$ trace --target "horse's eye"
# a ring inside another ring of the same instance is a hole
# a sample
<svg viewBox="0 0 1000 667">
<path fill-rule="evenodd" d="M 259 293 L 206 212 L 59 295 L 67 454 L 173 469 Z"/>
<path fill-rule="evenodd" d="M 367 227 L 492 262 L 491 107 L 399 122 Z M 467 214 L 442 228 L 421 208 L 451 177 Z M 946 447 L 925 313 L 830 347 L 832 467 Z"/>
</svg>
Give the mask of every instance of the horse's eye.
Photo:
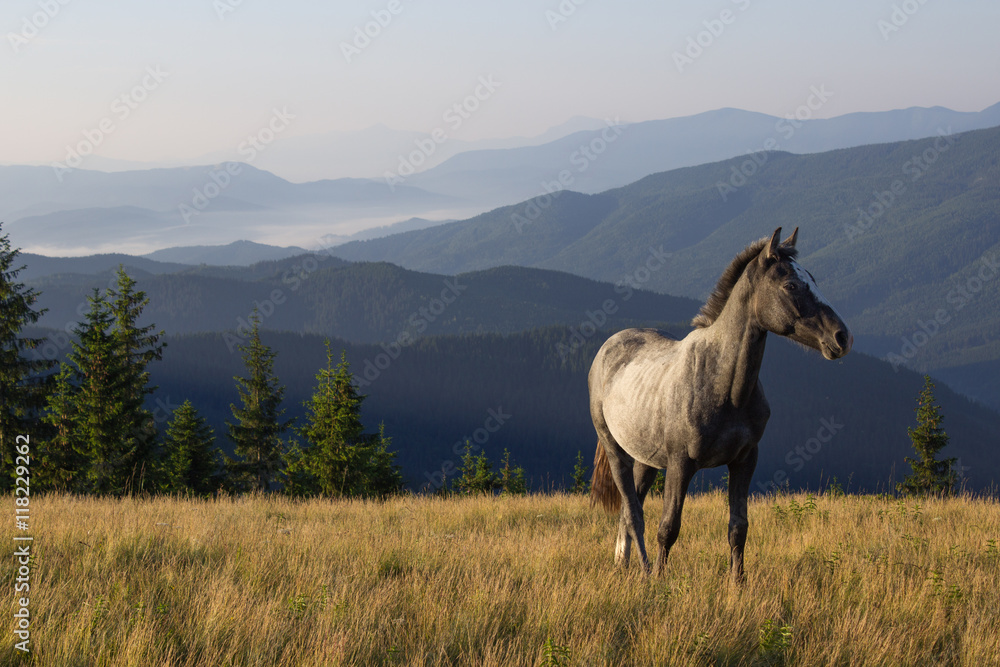
<svg viewBox="0 0 1000 667">
<path fill-rule="evenodd" d="M 797 287 L 795 283 L 787 283 L 784 285 L 784 289 L 790 292 L 792 292 L 796 291 Z"/>
</svg>

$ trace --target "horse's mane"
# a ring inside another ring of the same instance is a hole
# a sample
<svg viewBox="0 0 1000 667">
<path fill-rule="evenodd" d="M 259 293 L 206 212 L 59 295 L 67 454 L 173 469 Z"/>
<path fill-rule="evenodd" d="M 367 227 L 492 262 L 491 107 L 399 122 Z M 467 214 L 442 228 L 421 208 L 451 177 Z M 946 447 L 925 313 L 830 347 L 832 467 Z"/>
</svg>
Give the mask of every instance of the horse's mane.
<svg viewBox="0 0 1000 667">
<path fill-rule="evenodd" d="M 720 277 L 714 290 L 700 310 L 699 314 L 692 320 L 692 326 L 699 328 L 705 328 L 714 323 L 721 313 L 736 284 L 750 262 L 755 259 L 770 242 L 770 238 L 764 238 L 750 244 L 739 253 L 731 262 Z M 794 248 L 779 244 L 778 248 L 779 254 L 783 259 L 796 257 L 798 251 Z"/>
</svg>

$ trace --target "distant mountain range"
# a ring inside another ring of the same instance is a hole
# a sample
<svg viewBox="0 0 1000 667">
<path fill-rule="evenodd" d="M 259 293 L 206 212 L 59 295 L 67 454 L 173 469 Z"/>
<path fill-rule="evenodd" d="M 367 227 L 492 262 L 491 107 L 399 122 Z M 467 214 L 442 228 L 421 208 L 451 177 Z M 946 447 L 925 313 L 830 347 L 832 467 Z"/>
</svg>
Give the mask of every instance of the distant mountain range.
<svg viewBox="0 0 1000 667">
<path fill-rule="evenodd" d="M 904 109 L 882 112 L 854 113 L 828 119 L 798 120 L 793 113 L 786 118 L 735 109 L 722 109 L 685 117 L 626 124 L 609 119 L 606 128 L 575 133 L 558 140 L 538 146 L 501 150 L 480 150 L 461 153 L 438 166 L 409 177 L 404 183 L 430 191 L 497 206 L 545 193 L 547 184 L 559 184 L 561 174 L 564 188 L 585 193 L 596 193 L 631 183 L 651 174 L 767 150 L 778 150 L 796 153 L 814 153 L 849 147 L 935 136 L 940 132 L 956 133 L 1000 125 L 1000 102 L 980 112 L 957 112 L 941 107 Z M 831 94 L 818 88 L 817 94 Z"/>
<path fill-rule="evenodd" d="M 565 192 L 503 207 L 464 221 L 335 248 L 337 255 L 352 261 L 388 261 L 417 270 L 454 273 L 507 264 L 562 270 L 604 281 L 634 281 L 644 288 L 703 300 L 730 259 L 747 243 L 776 229 L 800 227 L 800 257 L 858 335 L 858 348 L 883 357 L 890 354 L 911 367 L 943 373 L 959 389 L 1000 407 L 1000 380 L 981 377 L 982 365 L 1000 363 L 1000 272 L 993 268 L 1000 259 L 1000 127 L 921 140 L 867 146 L 806 155 L 773 152 L 652 175 L 627 186 L 597 194 Z M 670 254 L 668 261 L 655 262 L 654 252 Z"/>
<path fill-rule="evenodd" d="M 289 247 L 276 247 L 243 240 L 220 246 L 184 246 L 163 249 L 144 255 L 145 258 L 161 262 L 191 265 L 240 266 L 248 266 L 260 262 L 278 260 L 309 253 L 305 249 L 293 246 Z"/>
<path fill-rule="evenodd" d="M 266 152 L 259 153 L 254 163 L 256 167 L 273 173 L 284 179 L 298 183 L 346 178 L 366 178 L 381 179 L 385 171 L 396 167 L 401 155 L 406 155 L 415 148 L 416 143 L 431 138 L 430 132 L 399 130 L 378 124 L 359 130 L 327 132 L 276 138 Z M 582 116 L 575 116 L 535 136 L 527 137 L 520 136 L 467 140 L 451 137 L 437 147 L 422 166 L 427 169 L 459 153 L 474 150 L 514 148 L 549 143 L 575 132 L 598 129 L 604 126 L 604 121 Z M 216 164 L 231 161 L 237 154 L 229 149 L 212 151 L 184 160 L 165 160 L 149 162 L 116 159 L 95 155 L 86 157 L 86 168 L 106 172 L 133 171 L 180 167 L 195 164 Z"/>
<path fill-rule="evenodd" d="M 0 219 L 18 247 L 48 255 L 75 255 L 122 251 L 137 254 L 178 246 L 227 244 L 239 240 L 312 249 L 343 242 L 358 231 L 420 216 L 428 220 L 459 219 L 556 188 L 593 193 L 625 185 L 653 173 L 771 149 L 805 153 L 1000 125 L 1000 104 L 976 113 L 957 112 L 939 107 L 846 115 L 830 119 L 802 121 L 727 108 L 682 118 L 628 124 L 608 119 L 609 124 L 593 130 L 594 119 L 577 118 L 537 138 L 495 142 L 492 148 L 458 152 L 431 169 L 425 168 L 464 144 L 448 140 L 421 159 L 420 172 L 410 175 L 400 172 L 400 159 L 416 151 L 423 135 L 379 129 L 349 137 L 287 139 L 286 154 L 276 146 L 252 165 L 225 162 L 230 156 L 213 157 L 213 165 L 105 172 L 82 169 L 64 172 L 48 167 L 0 166 Z M 375 153 L 395 156 L 372 173 L 372 163 L 359 160 L 357 175 L 371 176 L 294 183 L 263 170 L 270 160 L 316 164 L 324 157 L 340 162 L 365 150 L 364 138 L 381 147 Z M 83 167 L 102 166 L 96 158 Z"/>
<path fill-rule="evenodd" d="M 337 131 L 278 139 L 254 162 L 258 167 L 272 172 L 294 182 L 306 182 L 322 179 L 335 179 L 351 177 L 363 177 L 381 179 L 385 171 L 397 168 L 399 161 L 431 137 L 431 128 L 421 132 L 396 130 L 380 124 L 357 131 Z M 457 154 L 472 150 L 507 149 L 544 144 L 576 132 L 600 128 L 604 124 L 601 120 L 578 116 L 549 129 L 536 137 L 509 137 L 475 140 L 465 140 L 448 135 L 447 141 L 436 143 L 433 152 L 425 156 L 422 167 L 427 168 L 438 164 Z M 195 163 L 212 163 L 233 159 L 232 152 L 216 152 L 201 156 Z M 443 121 L 440 127 L 448 132 L 451 128 Z"/>
<path fill-rule="evenodd" d="M 24 252 L 30 266 L 21 277 L 32 278 L 59 272 L 84 273 L 96 273 L 109 271 L 122 264 L 155 274 L 179 271 L 191 265 L 206 265 L 216 267 L 239 266 L 250 266 L 257 263 L 283 259 L 310 253 L 305 249 L 294 246 L 280 247 L 242 240 L 223 245 L 181 246 L 162 249 L 140 256 L 112 253 L 79 257 L 52 257 Z M 378 238 L 395 233 L 425 228 L 439 223 L 419 218 L 413 218 L 398 223 L 367 229 L 345 237 L 332 236 L 325 239 L 329 246 L 352 240 Z M 143 263 L 142 258 L 153 261 Z"/>
<path fill-rule="evenodd" d="M 223 244 L 242 239 L 287 238 L 292 232 L 311 240 L 314 247 L 343 241 L 345 236 L 336 234 L 338 224 L 361 218 L 389 220 L 450 206 L 454 199 L 404 185 L 391 188 L 381 180 L 347 179 L 296 184 L 245 164 L 228 163 L 211 166 L 108 173 L 82 170 L 63 173 L 61 181 L 50 167 L 0 167 L 0 219 L 17 246 L 49 255 L 88 254 L 97 251 L 124 251 L 142 254 L 150 249 L 195 244 Z"/>
</svg>

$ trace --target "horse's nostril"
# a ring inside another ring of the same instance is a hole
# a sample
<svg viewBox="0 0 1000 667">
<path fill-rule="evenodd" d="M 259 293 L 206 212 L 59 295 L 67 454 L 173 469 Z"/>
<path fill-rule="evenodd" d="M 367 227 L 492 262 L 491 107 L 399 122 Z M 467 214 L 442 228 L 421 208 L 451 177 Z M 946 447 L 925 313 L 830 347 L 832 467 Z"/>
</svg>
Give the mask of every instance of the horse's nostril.
<svg viewBox="0 0 1000 667">
<path fill-rule="evenodd" d="M 847 349 L 848 345 L 848 336 L 846 332 L 840 329 L 835 335 L 835 339 L 838 345 L 842 349 Z"/>
</svg>

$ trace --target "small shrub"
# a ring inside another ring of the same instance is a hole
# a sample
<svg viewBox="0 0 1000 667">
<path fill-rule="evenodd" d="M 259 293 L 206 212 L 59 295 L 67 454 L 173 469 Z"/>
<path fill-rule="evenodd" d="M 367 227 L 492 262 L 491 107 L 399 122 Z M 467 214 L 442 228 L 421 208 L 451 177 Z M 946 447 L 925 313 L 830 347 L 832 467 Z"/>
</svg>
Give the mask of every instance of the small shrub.
<svg viewBox="0 0 1000 667">
<path fill-rule="evenodd" d="M 543 660 L 542 665 L 545 667 L 563 667 L 569 664 L 570 655 L 570 651 L 569 647 L 556 644 L 552 638 L 548 637 L 543 647 Z"/>
<path fill-rule="evenodd" d="M 842 498 L 846 495 L 842 486 L 838 481 L 837 477 L 835 475 L 828 484 L 825 494 L 830 496 L 832 498 Z"/>
<path fill-rule="evenodd" d="M 779 625 L 771 619 L 766 619 L 759 630 L 758 653 L 769 662 L 777 659 L 781 659 L 790 646 L 792 638 L 792 625 Z"/>
<path fill-rule="evenodd" d="M 505 449 L 499 474 L 498 474 L 496 483 L 499 487 L 502 494 L 519 495 L 525 495 L 527 492 L 524 469 L 519 466 L 513 467 L 510 460 L 510 452 Z"/>
</svg>

